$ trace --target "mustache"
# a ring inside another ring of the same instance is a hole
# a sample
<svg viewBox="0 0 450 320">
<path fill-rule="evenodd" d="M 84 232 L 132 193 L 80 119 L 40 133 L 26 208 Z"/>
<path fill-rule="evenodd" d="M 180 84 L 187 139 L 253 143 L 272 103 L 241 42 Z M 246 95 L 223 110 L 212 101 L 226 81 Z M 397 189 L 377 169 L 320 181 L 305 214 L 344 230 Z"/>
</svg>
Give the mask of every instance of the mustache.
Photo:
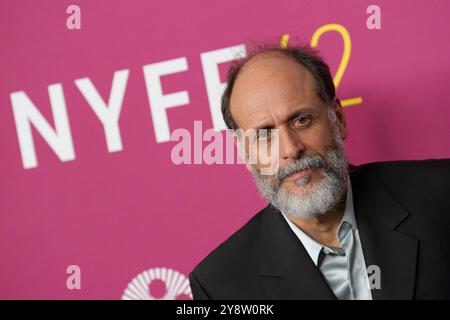
<svg viewBox="0 0 450 320">
<path fill-rule="evenodd" d="M 293 162 L 289 163 L 284 166 L 279 168 L 275 175 L 276 180 L 280 183 L 286 178 L 291 175 L 306 169 L 314 169 L 321 168 L 326 166 L 326 162 L 324 158 L 320 155 L 313 156 L 305 156 L 301 159 L 295 160 Z"/>
</svg>

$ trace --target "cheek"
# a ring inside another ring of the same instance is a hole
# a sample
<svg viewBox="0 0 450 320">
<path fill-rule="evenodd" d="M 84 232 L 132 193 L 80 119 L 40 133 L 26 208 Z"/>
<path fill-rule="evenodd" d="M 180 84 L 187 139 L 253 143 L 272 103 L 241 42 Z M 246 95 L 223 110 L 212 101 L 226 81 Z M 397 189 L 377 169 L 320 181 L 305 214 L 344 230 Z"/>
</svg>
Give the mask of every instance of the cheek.
<svg viewBox="0 0 450 320">
<path fill-rule="evenodd" d="M 321 124 L 323 125 L 318 125 L 312 128 L 303 134 L 302 139 L 303 140 L 307 150 L 306 152 L 313 152 L 318 153 L 325 156 L 328 148 L 333 142 L 333 132 L 328 124 Z"/>
<path fill-rule="evenodd" d="M 258 143 L 247 149 L 247 159 L 248 163 L 254 165 L 256 168 L 264 170 L 263 175 L 272 175 L 278 170 L 280 161 L 279 156 L 279 145 L 276 143 Z"/>
</svg>

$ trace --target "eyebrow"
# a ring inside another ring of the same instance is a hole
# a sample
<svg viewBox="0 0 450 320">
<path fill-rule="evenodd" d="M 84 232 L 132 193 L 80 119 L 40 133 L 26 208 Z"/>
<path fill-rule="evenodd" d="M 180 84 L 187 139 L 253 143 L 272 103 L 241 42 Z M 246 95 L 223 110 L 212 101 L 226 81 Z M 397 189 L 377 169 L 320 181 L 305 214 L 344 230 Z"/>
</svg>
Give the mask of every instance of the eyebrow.
<svg viewBox="0 0 450 320">
<path fill-rule="evenodd" d="M 287 117 L 285 122 L 289 122 L 303 114 L 311 113 L 316 114 L 317 112 L 317 108 L 309 107 L 302 107 L 302 108 L 292 111 Z M 272 125 L 263 125 L 265 124 L 258 126 L 257 125 L 254 129 L 257 131 L 263 129 L 271 129 L 276 128 Z"/>
</svg>

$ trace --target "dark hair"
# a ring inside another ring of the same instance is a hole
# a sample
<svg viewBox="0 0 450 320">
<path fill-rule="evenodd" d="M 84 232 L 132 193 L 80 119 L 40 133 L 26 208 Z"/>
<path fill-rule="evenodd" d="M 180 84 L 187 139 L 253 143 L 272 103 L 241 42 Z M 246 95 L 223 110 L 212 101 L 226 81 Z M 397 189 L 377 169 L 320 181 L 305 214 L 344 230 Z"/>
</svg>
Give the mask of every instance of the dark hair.
<svg viewBox="0 0 450 320">
<path fill-rule="evenodd" d="M 321 100 L 326 103 L 331 102 L 335 95 L 335 88 L 331 74 L 328 66 L 315 50 L 310 47 L 305 45 L 289 46 L 282 48 L 277 45 L 259 45 L 246 57 L 235 61 L 229 68 L 227 76 L 227 84 L 221 99 L 221 109 L 224 121 L 229 129 L 237 129 L 237 125 L 232 116 L 230 108 L 230 100 L 234 84 L 239 73 L 243 66 L 252 58 L 260 54 L 270 52 L 277 52 L 295 60 L 306 68 L 313 76 L 316 82 L 316 90 Z"/>
</svg>

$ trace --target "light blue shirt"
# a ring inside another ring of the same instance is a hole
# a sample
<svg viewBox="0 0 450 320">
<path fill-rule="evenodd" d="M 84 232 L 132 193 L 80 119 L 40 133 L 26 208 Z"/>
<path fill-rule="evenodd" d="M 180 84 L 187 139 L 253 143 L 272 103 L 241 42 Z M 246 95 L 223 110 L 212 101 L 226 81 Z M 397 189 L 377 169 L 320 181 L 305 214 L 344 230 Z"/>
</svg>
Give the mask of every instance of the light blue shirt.
<svg viewBox="0 0 450 320">
<path fill-rule="evenodd" d="M 284 214 L 283 215 L 290 227 L 302 243 L 315 265 L 319 268 L 330 287 L 338 299 L 345 300 L 372 300 L 372 298 L 367 271 L 355 217 L 351 185 L 349 182 L 348 186 L 346 200 L 346 205 L 342 220 L 338 230 L 338 237 L 342 247 L 340 248 L 334 248 L 323 245 L 312 238 L 298 227 Z"/>
</svg>

